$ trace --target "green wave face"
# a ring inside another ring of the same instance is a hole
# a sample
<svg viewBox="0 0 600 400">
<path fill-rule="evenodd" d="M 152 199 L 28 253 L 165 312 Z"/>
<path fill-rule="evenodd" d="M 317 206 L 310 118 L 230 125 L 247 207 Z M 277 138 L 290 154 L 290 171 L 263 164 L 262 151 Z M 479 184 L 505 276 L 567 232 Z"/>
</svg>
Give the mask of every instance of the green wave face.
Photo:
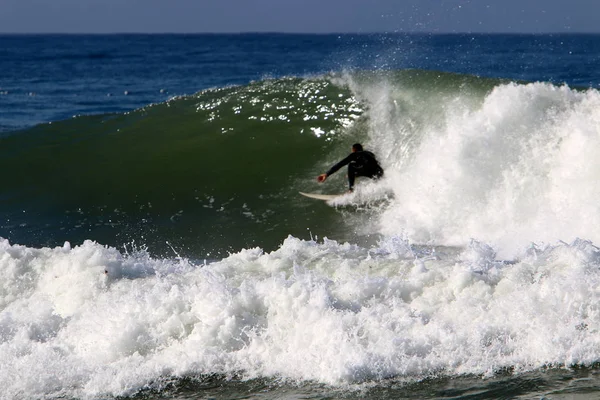
<svg viewBox="0 0 600 400">
<path fill-rule="evenodd" d="M 361 142 L 375 152 L 389 177 L 409 166 L 421 141 L 446 123 L 441 110 L 459 100 L 463 107 L 478 107 L 499 81 L 432 71 L 406 70 L 344 73 L 308 78 L 267 79 L 246 85 L 212 89 L 122 114 L 83 116 L 39 126 L 0 139 L 0 170 L 5 171 L 0 201 L 0 235 L 14 242 L 33 246 L 60 245 L 66 240 L 76 244 L 88 239 L 116 247 L 133 243 L 159 255 L 177 253 L 191 257 L 217 258 L 244 248 L 259 246 L 266 250 L 275 249 L 288 235 L 308 239 L 311 235 L 344 241 L 375 240 L 376 229 L 366 229 L 384 209 L 384 204 L 332 206 L 326 203 L 301 197 L 298 192 L 340 193 L 346 190 L 345 171 L 340 171 L 321 186 L 314 178 L 348 153 L 353 142 Z"/>
<path fill-rule="evenodd" d="M 84 116 L 44 125 L 0 139 L 0 169 L 6 171 L 1 198 L 2 220 L 0 235 L 17 242 L 39 245 L 55 245 L 67 240 L 75 242 L 90 238 L 104 244 L 119 246 L 133 241 L 159 252 L 167 248 L 167 241 L 182 251 L 199 256 L 216 256 L 245 247 L 259 245 L 269 248 L 277 245 L 289 234 L 307 238 L 308 229 L 329 231 L 340 217 L 324 204 L 310 204 L 296 194 L 321 171 L 318 164 L 362 111 L 348 88 L 336 85 L 328 78 L 305 79 L 287 78 L 256 82 L 248 85 L 207 90 L 193 96 L 178 98 L 121 115 Z"/>
</svg>

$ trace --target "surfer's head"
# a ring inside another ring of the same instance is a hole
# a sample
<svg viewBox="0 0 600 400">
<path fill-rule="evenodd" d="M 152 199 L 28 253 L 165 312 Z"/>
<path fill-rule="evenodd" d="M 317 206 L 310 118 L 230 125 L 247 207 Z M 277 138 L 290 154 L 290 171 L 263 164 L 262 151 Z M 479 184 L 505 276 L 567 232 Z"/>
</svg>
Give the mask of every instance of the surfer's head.
<svg viewBox="0 0 600 400">
<path fill-rule="evenodd" d="M 356 143 L 352 145 L 352 152 L 364 151 L 363 150 L 363 148 L 361 144 L 360 143 Z"/>
</svg>

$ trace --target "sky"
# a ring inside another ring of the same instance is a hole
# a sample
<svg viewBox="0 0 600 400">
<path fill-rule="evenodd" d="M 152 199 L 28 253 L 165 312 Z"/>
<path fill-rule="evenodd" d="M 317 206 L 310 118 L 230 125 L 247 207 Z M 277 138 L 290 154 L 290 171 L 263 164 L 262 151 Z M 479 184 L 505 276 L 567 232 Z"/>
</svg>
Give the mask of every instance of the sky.
<svg viewBox="0 0 600 400">
<path fill-rule="evenodd" d="M 600 32 L 600 0 L 221 0 L 0 0 L 0 33 L 138 33 L 263 32 L 320 33 L 371 32 L 491 32 L 495 33 Z"/>
</svg>

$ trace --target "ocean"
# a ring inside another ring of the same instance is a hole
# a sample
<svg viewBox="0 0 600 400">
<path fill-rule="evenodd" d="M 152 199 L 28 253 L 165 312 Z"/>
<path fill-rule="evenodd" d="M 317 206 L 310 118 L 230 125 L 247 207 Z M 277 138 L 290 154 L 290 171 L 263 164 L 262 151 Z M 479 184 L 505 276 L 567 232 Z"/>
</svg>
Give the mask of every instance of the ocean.
<svg viewBox="0 0 600 400">
<path fill-rule="evenodd" d="M 291 35 L 273 34 L 122 35 L 0 35 L 0 392 L 0 399 L 594 399 L 600 397 L 600 81 L 600 35 L 372 34 Z M 355 192 L 348 194 L 344 169 L 320 185 L 315 178 L 345 156 L 356 141 L 375 154 L 386 172 L 381 180 L 358 179 Z M 304 198 L 298 191 L 345 195 L 328 202 Z"/>
</svg>

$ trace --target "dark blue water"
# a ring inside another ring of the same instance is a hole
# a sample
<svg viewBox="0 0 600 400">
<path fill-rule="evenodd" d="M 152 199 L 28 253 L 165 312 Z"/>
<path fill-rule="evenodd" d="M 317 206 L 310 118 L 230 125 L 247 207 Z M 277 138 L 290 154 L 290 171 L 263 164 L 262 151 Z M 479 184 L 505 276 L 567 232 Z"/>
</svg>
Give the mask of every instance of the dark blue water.
<svg viewBox="0 0 600 400">
<path fill-rule="evenodd" d="M 598 87 L 600 83 L 596 73 L 600 60 L 600 35 L 449 35 L 291 35 L 271 34 L 201 35 L 0 35 L 0 66 L 3 72 L 0 77 L 0 133 L 40 123 L 65 119 L 77 115 L 127 111 L 150 103 L 161 102 L 172 96 L 194 93 L 205 88 L 242 84 L 267 77 L 300 76 L 352 69 L 374 70 L 425 69 L 528 81 L 546 81 L 586 87 Z"/>
</svg>

